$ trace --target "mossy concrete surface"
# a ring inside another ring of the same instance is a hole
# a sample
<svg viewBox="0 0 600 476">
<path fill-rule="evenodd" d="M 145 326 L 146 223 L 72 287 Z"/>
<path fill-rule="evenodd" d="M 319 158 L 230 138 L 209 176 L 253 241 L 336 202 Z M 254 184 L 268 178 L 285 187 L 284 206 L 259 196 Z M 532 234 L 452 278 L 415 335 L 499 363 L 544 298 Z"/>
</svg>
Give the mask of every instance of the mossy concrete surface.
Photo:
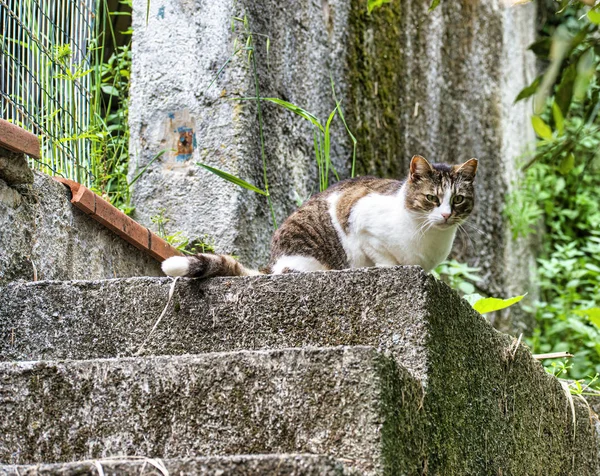
<svg viewBox="0 0 600 476">
<path fill-rule="evenodd" d="M 151 335 L 151 330 L 167 302 L 172 280 L 168 278 L 136 278 L 100 281 L 13 283 L 0 289 L 0 360 L 81 359 L 132 356 L 145 340 L 144 355 L 162 355 L 307 346 L 368 345 L 392 351 L 399 361 L 419 379 L 426 379 L 426 362 L 424 356 L 427 334 L 427 293 L 432 281 L 418 266 L 379 269 L 371 268 L 333 272 L 209 280 L 181 279 L 176 283 L 174 295 L 161 322 Z"/>
<path fill-rule="evenodd" d="M 159 263 L 84 214 L 70 203 L 70 193 L 64 186 L 45 174 L 33 172 L 33 184 L 11 185 L 0 179 L 0 285 L 19 279 L 30 281 L 49 279 L 63 280 L 68 279 L 98 279 L 142 275 L 161 276 Z"/>
<path fill-rule="evenodd" d="M 98 474 L 100 468 L 106 475 L 138 476 L 142 474 L 146 476 L 162 476 L 169 474 L 180 476 L 265 476 L 353 476 L 361 473 L 344 468 L 343 464 L 330 457 L 306 454 L 292 454 L 290 455 L 265 455 L 186 458 L 162 460 L 141 457 L 137 458 L 129 458 L 125 457 L 82 461 L 73 463 L 20 466 L 0 465 L 0 475 L 7 476 L 77 476 Z"/>
<path fill-rule="evenodd" d="M 120 455 L 149 455 L 162 458 L 183 456 L 276 453 L 302 453 L 325 454 L 350 460 L 351 466 L 369 474 L 380 473 L 387 468 L 393 472 L 414 472 L 420 464 L 424 447 L 422 427 L 418 422 L 424 410 L 418 408 L 422 398 L 421 385 L 375 350 L 367 347 L 297 349 L 210 354 L 191 356 L 28 363 L 4 363 L 0 365 L 0 389 L 3 403 L 0 409 L 0 460 L 7 463 L 60 462 Z M 383 440 L 394 448 L 394 452 L 382 452 Z"/>
<path fill-rule="evenodd" d="M 379 370 L 380 375 L 401 375 L 404 370 L 424 388 L 417 407 L 426 413 L 396 411 L 407 394 L 406 379 L 380 379 L 380 384 L 389 390 L 381 393 L 380 411 L 397 424 L 380 427 L 382 472 L 406 463 L 395 443 L 409 427 L 423 438 L 412 438 L 413 446 L 401 446 L 413 456 L 411 468 L 428 468 L 429 474 L 598 474 L 598 447 L 594 428 L 595 418 L 581 398 L 566 396 L 558 380 L 548 374 L 523 345 L 516 346 L 516 339 L 499 333 L 450 288 L 414 267 L 397 267 L 247 278 L 179 281 L 165 317 L 147 341 L 143 352 L 150 354 L 174 354 L 309 346 L 368 345 L 392 358 L 379 360 L 381 367 L 397 365 L 397 369 Z M 15 283 L 0 289 L 1 354 L 3 359 L 86 358 L 132 355 L 146 338 L 167 301 L 171 280 L 141 278 L 101 282 Z M 41 365 L 4 364 L 4 369 L 14 368 L 20 379 L 27 372 L 44 372 L 60 376 L 64 369 L 98 369 L 98 364 L 51 364 L 45 371 Z M 295 442 L 298 434 L 288 426 L 289 433 Z M 358 380 L 368 386 L 365 375 Z"/>
</svg>

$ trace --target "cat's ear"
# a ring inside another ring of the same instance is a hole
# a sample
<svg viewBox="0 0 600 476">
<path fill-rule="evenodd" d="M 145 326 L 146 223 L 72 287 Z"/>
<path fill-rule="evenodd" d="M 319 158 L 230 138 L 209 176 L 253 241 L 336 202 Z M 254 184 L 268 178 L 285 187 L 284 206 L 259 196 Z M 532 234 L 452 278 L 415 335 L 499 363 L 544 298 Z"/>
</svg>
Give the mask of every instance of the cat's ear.
<svg viewBox="0 0 600 476">
<path fill-rule="evenodd" d="M 472 158 L 456 168 L 456 173 L 462 175 L 466 178 L 470 180 L 474 180 L 478 166 L 478 159 Z"/>
<path fill-rule="evenodd" d="M 430 163 L 423 157 L 419 155 L 416 155 L 412 157 L 410 165 L 410 178 L 412 181 L 416 181 L 434 171 Z"/>
</svg>

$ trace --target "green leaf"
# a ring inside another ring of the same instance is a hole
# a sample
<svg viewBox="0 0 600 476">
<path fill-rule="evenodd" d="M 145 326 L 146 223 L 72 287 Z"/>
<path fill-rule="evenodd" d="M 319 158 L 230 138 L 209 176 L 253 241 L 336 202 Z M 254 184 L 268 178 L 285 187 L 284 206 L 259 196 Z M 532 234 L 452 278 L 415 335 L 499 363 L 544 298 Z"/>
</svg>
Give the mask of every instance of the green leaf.
<svg viewBox="0 0 600 476">
<path fill-rule="evenodd" d="M 309 121 L 323 132 L 324 132 L 324 128 L 319 121 L 314 115 L 300 107 L 288 102 L 278 98 L 271 98 L 261 97 L 261 101 L 268 101 L 277 104 Z M 253 97 L 246 97 L 244 98 L 236 98 L 232 100 L 257 100 Z"/>
<path fill-rule="evenodd" d="M 135 177 L 128 185 L 131 186 L 142 176 L 153 162 L 169 151 L 171 151 L 174 149 L 163 149 L 156 154 L 142 170 L 142 171 L 138 173 Z"/>
<path fill-rule="evenodd" d="M 440 3 L 440 0 L 432 0 L 432 2 L 428 10 L 428 13 L 430 13 L 438 7 Z"/>
<path fill-rule="evenodd" d="M 325 169 L 325 173 L 324 180 L 325 188 L 327 188 L 329 177 L 329 170 L 331 165 L 330 148 L 330 126 L 337 112 L 337 105 L 330 115 L 326 123 L 324 135 L 324 147 Z"/>
<path fill-rule="evenodd" d="M 380 8 L 383 4 L 392 2 L 390 1 L 392 0 L 368 0 L 367 7 L 368 12 L 369 14 L 376 8 Z"/>
<path fill-rule="evenodd" d="M 550 64 L 546 70 L 539 88 L 536 93 L 533 104 L 535 114 L 541 114 L 544 110 L 546 105 L 547 99 L 550 95 L 554 85 L 561 71 L 561 66 L 566 55 L 568 54 L 572 39 L 572 34 L 565 24 L 561 24 L 556 29 L 552 36 L 552 45 L 550 51 Z"/>
<path fill-rule="evenodd" d="M 573 96 L 575 100 L 580 101 L 584 98 L 591 80 L 594 76 L 596 71 L 596 63 L 593 48 L 589 47 L 581 56 L 577 64 L 577 76 L 575 80 Z"/>
<path fill-rule="evenodd" d="M 530 85 L 525 87 L 524 89 L 520 91 L 514 102 L 516 103 L 520 101 L 528 98 L 535 94 L 541 82 L 543 76 L 538 76 Z"/>
<path fill-rule="evenodd" d="M 567 116 L 573 96 L 573 87 L 577 74 L 576 65 L 572 64 L 563 71 L 561 81 L 556 90 L 555 96 L 555 100 L 563 113 L 563 116 Z"/>
<path fill-rule="evenodd" d="M 552 140 L 552 130 L 544 121 L 540 116 L 532 116 L 532 124 L 535 131 L 537 135 L 541 138 L 548 140 Z"/>
<path fill-rule="evenodd" d="M 472 306 L 477 302 L 485 298 L 481 295 L 477 293 L 473 293 L 475 294 L 469 294 L 462 297 Z"/>
<path fill-rule="evenodd" d="M 560 108 L 556 102 L 555 100 L 552 105 L 552 111 L 555 125 L 559 135 L 563 135 L 564 131 L 564 117 Z"/>
<path fill-rule="evenodd" d="M 466 281 L 463 281 L 458 284 L 458 289 L 462 292 L 468 295 L 474 293 L 475 289 L 474 285 Z"/>
<path fill-rule="evenodd" d="M 199 162 L 196 164 L 206 169 L 212 173 L 234 184 L 249 190 L 260 194 L 265 196 L 269 196 L 268 193 L 245 181 L 235 176 L 216 168 L 207 165 Z"/>
<path fill-rule="evenodd" d="M 600 307 L 591 308 L 589 309 L 572 311 L 576 314 L 581 316 L 586 317 L 596 326 L 600 328 Z"/>
<path fill-rule="evenodd" d="M 102 84 L 101 88 L 103 92 L 112 96 L 119 96 L 119 94 L 118 90 L 114 86 L 106 84 Z"/>
<path fill-rule="evenodd" d="M 526 295 L 521 295 L 509 299 L 489 298 L 480 299 L 472 305 L 475 310 L 481 314 L 483 314 L 500 310 L 507 308 L 521 301 Z"/>
<path fill-rule="evenodd" d="M 567 156 L 562 159 L 559 168 L 559 172 L 564 175 L 568 174 L 574 167 L 575 165 L 575 158 L 573 153 L 569 153 Z"/>
<path fill-rule="evenodd" d="M 589 11 L 588 10 L 587 16 L 589 20 L 593 23 L 597 25 L 600 25 L 600 12 L 598 8 L 594 8 Z"/>
</svg>

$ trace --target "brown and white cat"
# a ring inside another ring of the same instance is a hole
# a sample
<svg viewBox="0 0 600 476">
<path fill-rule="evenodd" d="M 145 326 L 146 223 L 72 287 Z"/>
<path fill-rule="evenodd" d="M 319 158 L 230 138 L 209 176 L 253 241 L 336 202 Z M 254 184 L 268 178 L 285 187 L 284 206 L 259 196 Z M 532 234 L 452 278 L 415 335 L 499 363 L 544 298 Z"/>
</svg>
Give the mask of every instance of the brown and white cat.
<svg viewBox="0 0 600 476">
<path fill-rule="evenodd" d="M 412 157 L 409 176 L 405 181 L 364 177 L 345 180 L 314 196 L 291 215 L 274 234 L 272 241 L 271 260 L 265 273 L 276 274 L 373 266 L 420 265 L 427 273 L 446 259 L 450 252 L 458 226 L 469 216 L 474 206 L 474 182 L 478 163 L 477 159 L 471 159 L 460 165 L 432 164 L 419 155 Z M 229 255 L 200 254 L 195 256 L 169 258 L 162 263 L 162 270 L 169 276 L 209 277 L 218 276 L 250 276 L 264 273 L 246 268 Z"/>
</svg>

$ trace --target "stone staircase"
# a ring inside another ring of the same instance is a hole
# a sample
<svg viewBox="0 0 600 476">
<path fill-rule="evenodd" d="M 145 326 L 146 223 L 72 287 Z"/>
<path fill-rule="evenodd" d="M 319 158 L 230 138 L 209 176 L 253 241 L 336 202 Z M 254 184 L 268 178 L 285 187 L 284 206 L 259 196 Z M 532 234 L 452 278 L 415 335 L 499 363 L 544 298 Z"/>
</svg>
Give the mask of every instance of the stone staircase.
<svg viewBox="0 0 600 476">
<path fill-rule="evenodd" d="M 0 475 L 61 474 L 197 474 L 288 475 L 399 474 L 590 475 L 599 473 L 596 418 L 582 398 L 568 396 L 558 380 L 546 373 L 522 344 L 496 331 L 451 289 L 413 266 L 274 276 L 177 281 L 168 304 L 172 280 L 165 278 L 136 278 L 93 281 L 14 282 L 0 288 Z M 166 304 L 166 314 L 152 331 Z"/>
</svg>

